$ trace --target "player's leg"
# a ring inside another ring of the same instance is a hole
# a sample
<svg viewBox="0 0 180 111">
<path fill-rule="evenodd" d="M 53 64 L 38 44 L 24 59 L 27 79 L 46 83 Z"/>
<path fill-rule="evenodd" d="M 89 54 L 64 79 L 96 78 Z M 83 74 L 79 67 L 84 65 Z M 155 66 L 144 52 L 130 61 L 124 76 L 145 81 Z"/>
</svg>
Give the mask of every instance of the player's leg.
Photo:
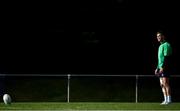
<svg viewBox="0 0 180 111">
<path fill-rule="evenodd" d="M 173 102 L 171 100 L 171 90 L 169 82 L 169 78 L 167 77 L 165 77 L 164 80 L 164 84 L 167 95 L 167 102 L 169 103 Z"/>
<path fill-rule="evenodd" d="M 164 105 L 162 104 L 166 104 L 167 100 L 167 92 L 165 86 L 165 84 L 164 77 L 160 77 L 160 86 L 161 86 L 164 98 L 164 101 L 160 104 Z"/>
</svg>

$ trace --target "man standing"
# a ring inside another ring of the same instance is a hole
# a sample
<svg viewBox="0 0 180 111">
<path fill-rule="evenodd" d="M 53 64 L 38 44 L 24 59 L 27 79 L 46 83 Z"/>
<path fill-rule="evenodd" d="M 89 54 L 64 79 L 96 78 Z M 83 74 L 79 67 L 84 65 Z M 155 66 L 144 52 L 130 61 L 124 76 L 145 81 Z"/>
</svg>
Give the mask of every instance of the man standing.
<svg viewBox="0 0 180 111">
<path fill-rule="evenodd" d="M 169 73 L 170 67 L 170 56 L 172 53 L 172 48 L 170 44 L 165 40 L 165 38 L 164 34 L 160 31 L 156 34 L 158 42 L 160 42 L 160 45 L 158 51 L 158 63 L 157 67 L 155 71 L 155 75 L 157 75 L 159 77 L 160 81 L 160 86 L 161 86 L 164 97 L 164 101 L 160 104 L 162 105 L 166 105 L 172 102 L 171 99 L 171 91 L 169 81 L 170 71 Z"/>
</svg>

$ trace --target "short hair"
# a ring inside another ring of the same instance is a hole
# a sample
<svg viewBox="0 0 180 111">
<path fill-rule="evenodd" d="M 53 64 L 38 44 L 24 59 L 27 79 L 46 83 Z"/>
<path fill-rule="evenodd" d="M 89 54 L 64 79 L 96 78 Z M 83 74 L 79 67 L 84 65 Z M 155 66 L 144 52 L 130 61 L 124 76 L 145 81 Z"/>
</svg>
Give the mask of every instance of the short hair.
<svg viewBox="0 0 180 111">
<path fill-rule="evenodd" d="M 161 34 L 161 36 L 163 36 L 165 40 L 168 40 L 167 36 L 166 38 L 167 33 L 164 33 L 166 32 L 162 30 L 158 30 L 156 34 Z"/>
<path fill-rule="evenodd" d="M 158 34 L 164 35 L 164 32 L 162 30 L 158 30 L 157 33 Z"/>
</svg>

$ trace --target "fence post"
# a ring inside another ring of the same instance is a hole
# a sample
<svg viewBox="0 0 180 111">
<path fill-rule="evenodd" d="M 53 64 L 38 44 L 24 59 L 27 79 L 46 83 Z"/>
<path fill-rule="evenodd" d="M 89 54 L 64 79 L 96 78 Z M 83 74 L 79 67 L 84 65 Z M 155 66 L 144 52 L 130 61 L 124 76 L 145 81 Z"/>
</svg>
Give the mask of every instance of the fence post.
<svg viewBox="0 0 180 111">
<path fill-rule="evenodd" d="M 67 101 L 69 104 L 70 100 L 70 74 L 66 75 L 68 76 L 68 80 L 67 83 L 68 81 L 67 86 Z"/>
<path fill-rule="evenodd" d="M 136 89 L 135 87 L 136 91 L 136 98 L 135 102 L 138 103 L 138 75 L 136 75 Z"/>
</svg>

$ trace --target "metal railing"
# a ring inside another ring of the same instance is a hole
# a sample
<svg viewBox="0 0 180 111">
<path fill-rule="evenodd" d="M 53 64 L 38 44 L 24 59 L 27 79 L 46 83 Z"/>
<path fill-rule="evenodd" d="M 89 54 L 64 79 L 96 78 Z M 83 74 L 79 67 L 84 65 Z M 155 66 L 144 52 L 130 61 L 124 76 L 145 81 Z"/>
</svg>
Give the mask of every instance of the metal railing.
<svg viewBox="0 0 180 111">
<path fill-rule="evenodd" d="M 19 77 L 67 77 L 67 97 L 66 99 L 69 104 L 70 100 L 70 90 L 71 86 L 70 88 L 71 77 L 135 77 L 135 102 L 138 103 L 138 87 L 139 81 L 138 81 L 140 77 L 157 77 L 154 75 L 110 75 L 94 74 L 0 74 L 0 78 L 2 76 L 7 77 L 5 76 L 9 77 L 7 76 L 14 77 L 12 76 Z M 180 77 L 180 75 L 171 75 L 171 77 Z"/>
</svg>

